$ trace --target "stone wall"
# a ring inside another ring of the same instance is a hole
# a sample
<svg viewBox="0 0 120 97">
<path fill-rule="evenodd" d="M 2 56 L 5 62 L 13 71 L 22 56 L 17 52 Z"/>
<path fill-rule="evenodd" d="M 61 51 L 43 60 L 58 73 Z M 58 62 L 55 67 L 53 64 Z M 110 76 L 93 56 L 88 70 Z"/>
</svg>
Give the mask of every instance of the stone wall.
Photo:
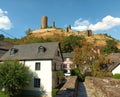
<svg viewBox="0 0 120 97">
<path fill-rule="evenodd" d="M 85 84 L 88 86 L 86 87 L 93 90 L 93 95 L 94 93 L 95 97 L 120 97 L 120 92 L 119 94 L 120 90 L 120 80 L 115 79 L 111 78 L 100 78 L 90 77 L 86 77 L 85 82 Z"/>
<path fill-rule="evenodd" d="M 70 77 L 66 77 L 66 82 L 63 86 L 59 91 L 55 97 L 77 97 L 78 85 L 77 76 L 68 76 Z"/>
</svg>

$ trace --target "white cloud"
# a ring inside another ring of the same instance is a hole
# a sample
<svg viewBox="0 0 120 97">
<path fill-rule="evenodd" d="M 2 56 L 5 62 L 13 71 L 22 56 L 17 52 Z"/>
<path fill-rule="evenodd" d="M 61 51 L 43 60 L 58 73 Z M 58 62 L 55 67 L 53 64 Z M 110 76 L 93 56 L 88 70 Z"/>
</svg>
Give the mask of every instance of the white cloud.
<svg viewBox="0 0 120 97">
<path fill-rule="evenodd" d="M 74 26 L 76 27 L 71 27 L 72 29 L 78 31 L 82 31 L 88 29 L 87 26 Z"/>
<path fill-rule="evenodd" d="M 116 26 L 119 26 L 120 24 L 120 18 L 109 16 L 107 16 L 103 18 L 102 21 L 95 24 L 93 25 L 92 23 L 89 27 L 89 29 L 91 29 L 95 31 L 100 30 L 107 30 L 112 28 Z"/>
<path fill-rule="evenodd" d="M 79 25 L 80 26 L 89 25 L 89 21 L 87 20 L 82 20 L 82 18 L 79 18 L 79 19 L 75 21 L 74 26 L 78 26 Z"/>
<path fill-rule="evenodd" d="M 5 15 L 9 12 L 5 11 L 2 11 L 4 10 L 0 9 L 0 29 L 8 30 L 12 28 L 12 24 L 8 16 Z"/>
<path fill-rule="evenodd" d="M 95 23 L 97 24 L 92 24 L 87 20 L 85 20 L 79 19 L 75 21 L 74 26 L 72 26 L 73 31 L 74 30 L 78 30 L 78 31 L 90 29 L 94 31 L 102 30 L 100 31 L 104 30 L 108 30 L 114 27 L 119 26 L 120 26 L 120 18 L 116 17 L 113 17 L 109 15 L 105 17 L 102 19 L 102 21 Z"/>
<path fill-rule="evenodd" d="M 74 22 L 74 26 L 70 27 L 74 30 L 78 30 L 79 31 L 88 29 L 88 27 L 90 24 L 88 20 L 83 20 L 80 18 Z"/>
</svg>

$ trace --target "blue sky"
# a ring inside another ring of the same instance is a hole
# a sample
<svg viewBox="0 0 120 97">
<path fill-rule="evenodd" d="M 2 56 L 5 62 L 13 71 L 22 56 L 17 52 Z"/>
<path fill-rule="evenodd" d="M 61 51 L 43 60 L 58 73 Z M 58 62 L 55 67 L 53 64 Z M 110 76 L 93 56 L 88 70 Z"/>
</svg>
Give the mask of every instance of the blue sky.
<svg viewBox="0 0 120 97">
<path fill-rule="evenodd" d="M 7 37 L 12 37 L 9 35 L 11 35 L 16 38 L 20 38 L 25 36 L 26 35 L 25 32 L 28 28 L 35 29 L 39 29 L 40 27 L 41 21 L 41 17 L 44 16 L 48 16 L 48 25 L 51 26 L 52 22 L 55 21 L 56 27 L 63 28 L 65 29 L 67 25 L 71 25 L 73 30 L 81 31 L 83 30 L 92 29 L 93 31 L 93 33 L 106 33 L 119 40 L 120 40 L 120 0 L 0 0 L 0 34 L 4 34 Z M 7 32 L 9 34 L 5 34 L 3 31 Z"/>
</svg>

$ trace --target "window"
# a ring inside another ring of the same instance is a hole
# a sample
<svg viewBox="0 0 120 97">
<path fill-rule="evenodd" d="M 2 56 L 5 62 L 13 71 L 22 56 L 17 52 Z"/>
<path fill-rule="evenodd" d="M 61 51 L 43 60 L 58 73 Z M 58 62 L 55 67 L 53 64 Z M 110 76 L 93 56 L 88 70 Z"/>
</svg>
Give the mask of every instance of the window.
<svg viewBox="0 0 120 97">
<path fill-rule="evenodd" d="M 13 55 L 18 52 L 18 49 L 15 48 L 11 48 L 10 53 L 10 55 Z"/>
<path fill-rule="evenodd" d="M 65 64 L 63 64 L 63 68 L 67 68 L 67 65 Z"/>
<path fill-rule="evenodd" d="M 40 86 L 40 78 L 34 78 L 34 87 L 39 88 Z"/>
<path fill-rule="evenodd" d="M 46 50 L 46 48 L 42 46 L 41 45 L 38 49 L 39 54 L 40 53 L 44 53 Z"/>
<path fill-rule="evenodd" d="M 40 70 L 40 62 L 36 62 L 35 65 L 35 70 Z"/>
</svg>

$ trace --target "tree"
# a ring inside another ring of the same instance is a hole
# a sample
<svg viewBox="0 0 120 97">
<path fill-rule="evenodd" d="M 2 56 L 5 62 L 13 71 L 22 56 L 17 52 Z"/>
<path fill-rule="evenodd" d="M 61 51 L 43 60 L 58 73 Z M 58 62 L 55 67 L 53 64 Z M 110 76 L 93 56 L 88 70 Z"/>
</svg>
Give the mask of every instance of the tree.
<svg viewBox="0 0 120 97">
<path fill-rule="evenodd" d="M 25 85 L 29 84 L 30 79 L 30 75 L 29 68 L 24 66 L 24 65 L 19 63 L 19 61 L 12 61 L 8 60 L 10 61 L 4 61 L 4 62 L 0 64 L 0 84 L 1 82 L 0 87 L 0 89 L 4 89 L 5 90 L 5 94 L 6 93 L 11 96 L 11 97 L 16 95 L 20 93 L 24 86 L 27 86 Z"/>
<path fill-rule="evenodd" d="M 91 71 L 91 67 L 94 61 L 97 60 L 97 59 L 99 55 L 97 52 L 98 51 L 93 50 L 95 49 L 92 45 L 88 43 L 84 43 L 84 46 L 83 43 L 81 48 L 75 48 L 74 51 L 74 55 L 73 59 L 74 65 L 75 63 L 78 67 L 80 71 L 80 73 L 84 75 L 85 73 L 86 75 L 86 73 Z"/>
<path fill-rule="evenodd" d="M 72 52 L 73 51 L 75 47 L 81 47 L 80 41 L 81 42 L 83 40 L 85 40 L 85 38 L 81 36 L 77 36 L 71 35 L 62 40 L 61 44 L 62 52 L 66 52 L 64 53 L 68 52 Z"/>
</svg>

